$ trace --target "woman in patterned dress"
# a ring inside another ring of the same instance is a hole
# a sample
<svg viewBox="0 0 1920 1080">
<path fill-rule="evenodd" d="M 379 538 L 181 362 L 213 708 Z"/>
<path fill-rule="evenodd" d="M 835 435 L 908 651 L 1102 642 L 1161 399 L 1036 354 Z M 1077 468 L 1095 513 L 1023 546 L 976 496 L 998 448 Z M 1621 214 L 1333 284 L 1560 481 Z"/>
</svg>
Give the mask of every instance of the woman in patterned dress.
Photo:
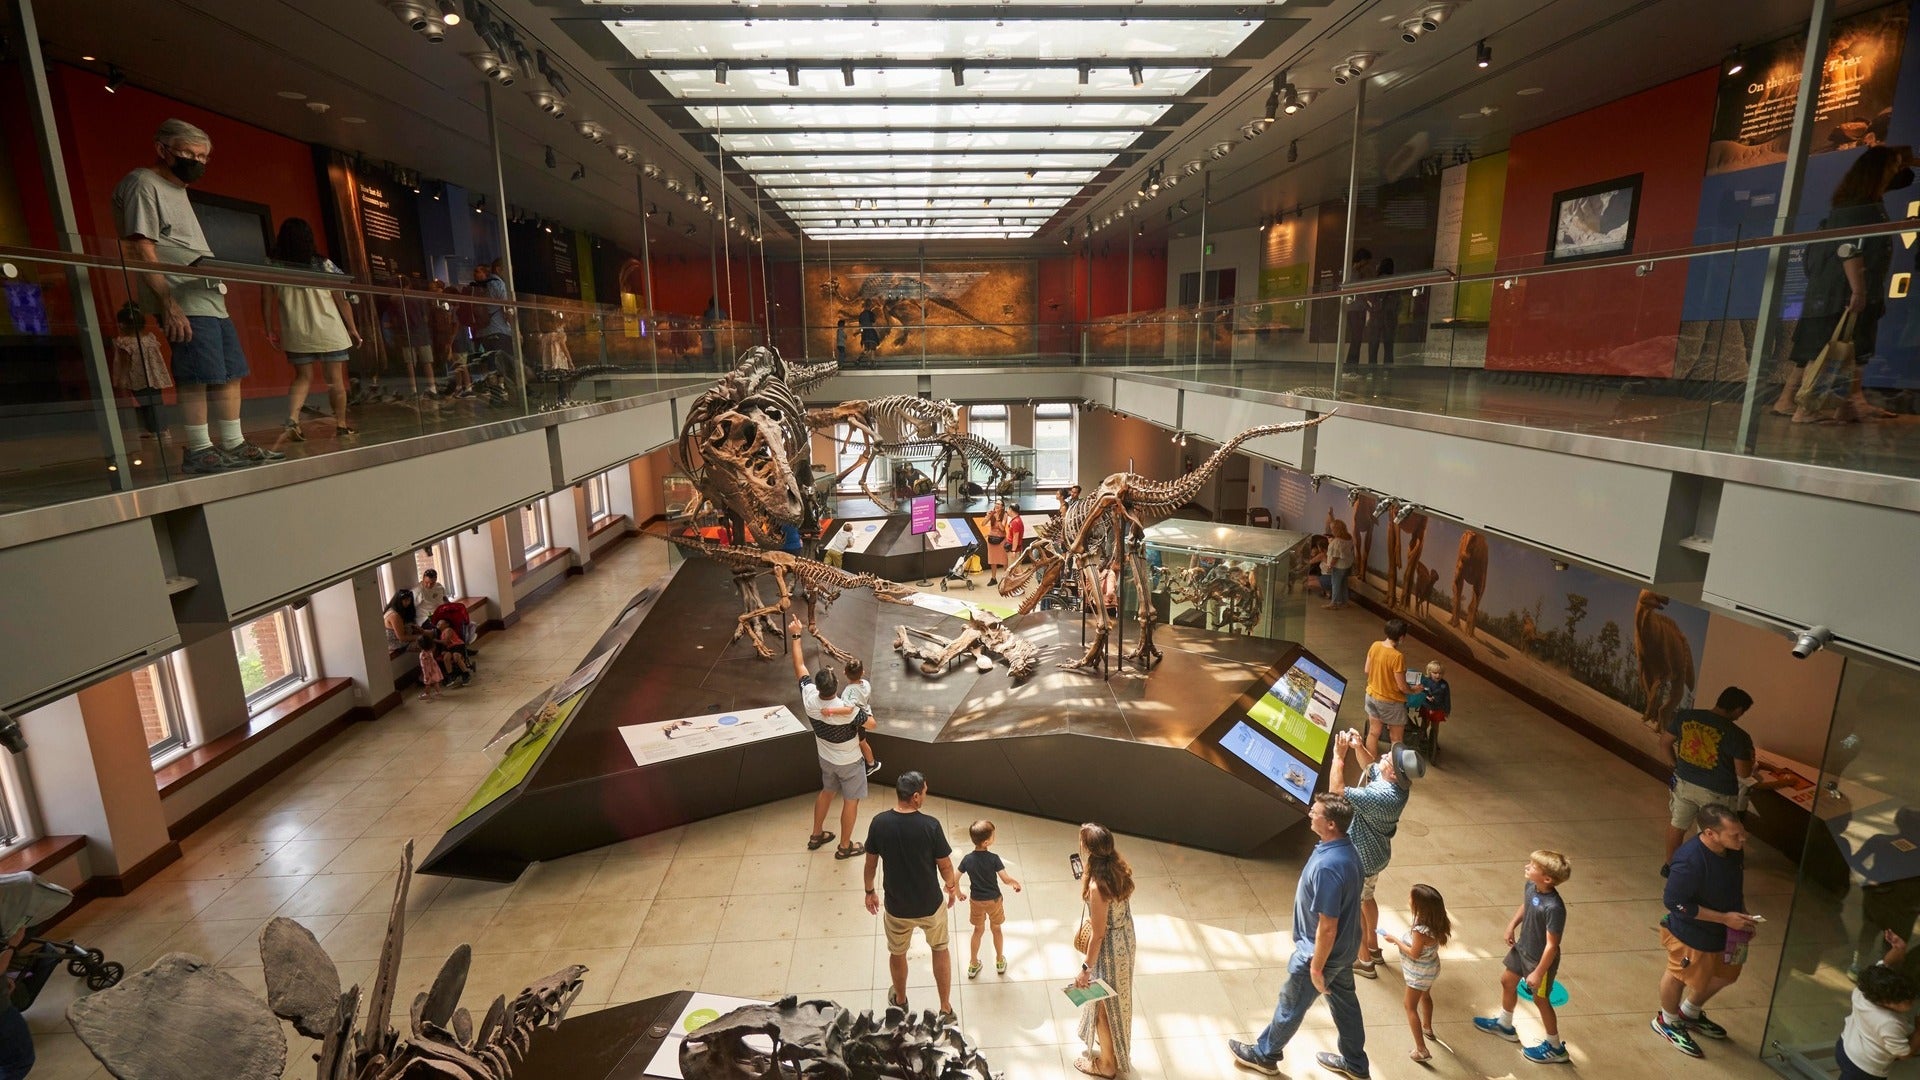
<svg viewBox="0 0 1920 1080">
<path fill-rule="evenodd" d="M 1078 837 L 1087 868 L 1082 883 L 1091 931 L 1084 961 L 1075 985 L 1084 988 L 1097 979 L 1107 981 L 1116 995 L 1083 1010 L 1078 1034 L 1087 1048 L 1073 1063 L 1079 1072 L 1108 1079 L 1131 1069 L 1132 981 L 1137 941 L 1129 903 L 1135 887 L 1130 865 L 1116 852 L 1111 832 L 1097 823 L 1082 824 Z"/>
</svg>

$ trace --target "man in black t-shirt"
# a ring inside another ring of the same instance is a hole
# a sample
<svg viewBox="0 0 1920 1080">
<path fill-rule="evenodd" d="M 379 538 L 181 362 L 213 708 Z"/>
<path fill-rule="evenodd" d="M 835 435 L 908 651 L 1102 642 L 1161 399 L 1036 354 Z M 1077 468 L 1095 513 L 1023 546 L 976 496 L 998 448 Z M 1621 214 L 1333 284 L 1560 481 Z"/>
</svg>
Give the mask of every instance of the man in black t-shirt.
<svg viewBox="0 0 1920 1080">
<path fill-rule="evenodd" d="M 897 808 L 879 813 L 873 818 L 865 844 L 865 906 L 870 915 L 880 913 L 881 902 L 875 888 L 875 871 L 885 863 L 885 924 L 890 974 L 889 1004 L 906 1010 L 907 956 L 914 930 L 920 930 L 932 951 L 932 962 L 942 1021 L 954 1021 L 950 1000 L 951 969 L 947 910 L 959 897 L 959 880 L 951 858 L 951 847 L 938 820 L 920 812 L 927 796 L 927 781 L 918 771 L 907 771 L 896 779 Z M 942 882 L 947 902 L 942 904 Z"/>
</svg>

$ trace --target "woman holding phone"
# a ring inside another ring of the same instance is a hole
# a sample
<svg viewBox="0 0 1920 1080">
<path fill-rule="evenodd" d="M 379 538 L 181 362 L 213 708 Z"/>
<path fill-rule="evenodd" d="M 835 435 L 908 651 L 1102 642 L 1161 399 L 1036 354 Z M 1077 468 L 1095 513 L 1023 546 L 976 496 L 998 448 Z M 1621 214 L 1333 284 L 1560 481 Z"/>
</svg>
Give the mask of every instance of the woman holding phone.
<svg viewBox="0 0 1920 1080">
<path fill-rule="evenodd" d="M 1102 825 L 1087 822 L 1079 830 L 1080 858 L 1084 860 L 1085 872 L 1081 878 L 1087 935 L 1083 963 L 1073 986 L 1084 989 L 1097 979 L 1107 983 L 1115 994 L 1082 1010 L 1079 1034 L 1087 1049 L 1073 1062 L 1076 1071 L 1108 1079 L 1131 1069 L 1132 979 L 1136 947 L 1135 930 L 1129 907 L 1134 884 L 1130 865 L 1116 851 L 1112 834 Z"/>
</svg>

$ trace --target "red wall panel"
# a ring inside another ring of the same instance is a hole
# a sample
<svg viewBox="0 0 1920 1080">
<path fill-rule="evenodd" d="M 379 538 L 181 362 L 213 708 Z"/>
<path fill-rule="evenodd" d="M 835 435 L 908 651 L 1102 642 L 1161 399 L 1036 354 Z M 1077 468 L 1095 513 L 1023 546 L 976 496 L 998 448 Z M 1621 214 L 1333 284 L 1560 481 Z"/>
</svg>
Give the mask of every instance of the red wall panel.
<svg viewBox="0 0 1920 1080">
<path fill-rule="evenodd" d="M 1634 244 L 1636 253 L 1668 250 L 1692 242 L 1718 82 L 1718 70 L 1709 69 L 1512 137 L 1503 204 L 1498 265 L 1504 270 L 1541 266 L 1548 243 L 1553 197 L 1560 191 L 1639 173 L 1644 174 Z M 1510 289 L 1494 289 L 1486 363 L 1487 368 L 1671 377 L 1685 288 L 1685 267 L 1659 267 L 1643 278 L 1629 266 L 1522 278 Z"/>
</svg>

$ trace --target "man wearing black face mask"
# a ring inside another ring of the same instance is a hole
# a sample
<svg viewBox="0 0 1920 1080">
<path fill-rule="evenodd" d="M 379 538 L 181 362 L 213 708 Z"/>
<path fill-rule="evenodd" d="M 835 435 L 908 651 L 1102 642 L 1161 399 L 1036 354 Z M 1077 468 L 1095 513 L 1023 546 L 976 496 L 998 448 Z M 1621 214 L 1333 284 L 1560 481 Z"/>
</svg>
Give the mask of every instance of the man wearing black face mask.
<svg viewBox="0 0 1920 1080">
<path fill-rule="evenodd" d="M 282 459 L 285 455 L 245 441 L 239 422 L 242 382 L 249 369 L 218 284 L 198 275 L 152 271 L 139 274 L 142 310 L 155 316 L 171 343 L 171 362 L 187 436 L 182 468 L 187 473 L 208 473 Z M 154 136 L 155 162 L 132 171 L 114 191 L 113 205 L 126 256 L 132 260 L 184 267 L 212 254 L 185 189 L 203 177 L 211 152 L 211 140 L 203 130 L 181 119 L 168 119 Z"/>
</svg>

